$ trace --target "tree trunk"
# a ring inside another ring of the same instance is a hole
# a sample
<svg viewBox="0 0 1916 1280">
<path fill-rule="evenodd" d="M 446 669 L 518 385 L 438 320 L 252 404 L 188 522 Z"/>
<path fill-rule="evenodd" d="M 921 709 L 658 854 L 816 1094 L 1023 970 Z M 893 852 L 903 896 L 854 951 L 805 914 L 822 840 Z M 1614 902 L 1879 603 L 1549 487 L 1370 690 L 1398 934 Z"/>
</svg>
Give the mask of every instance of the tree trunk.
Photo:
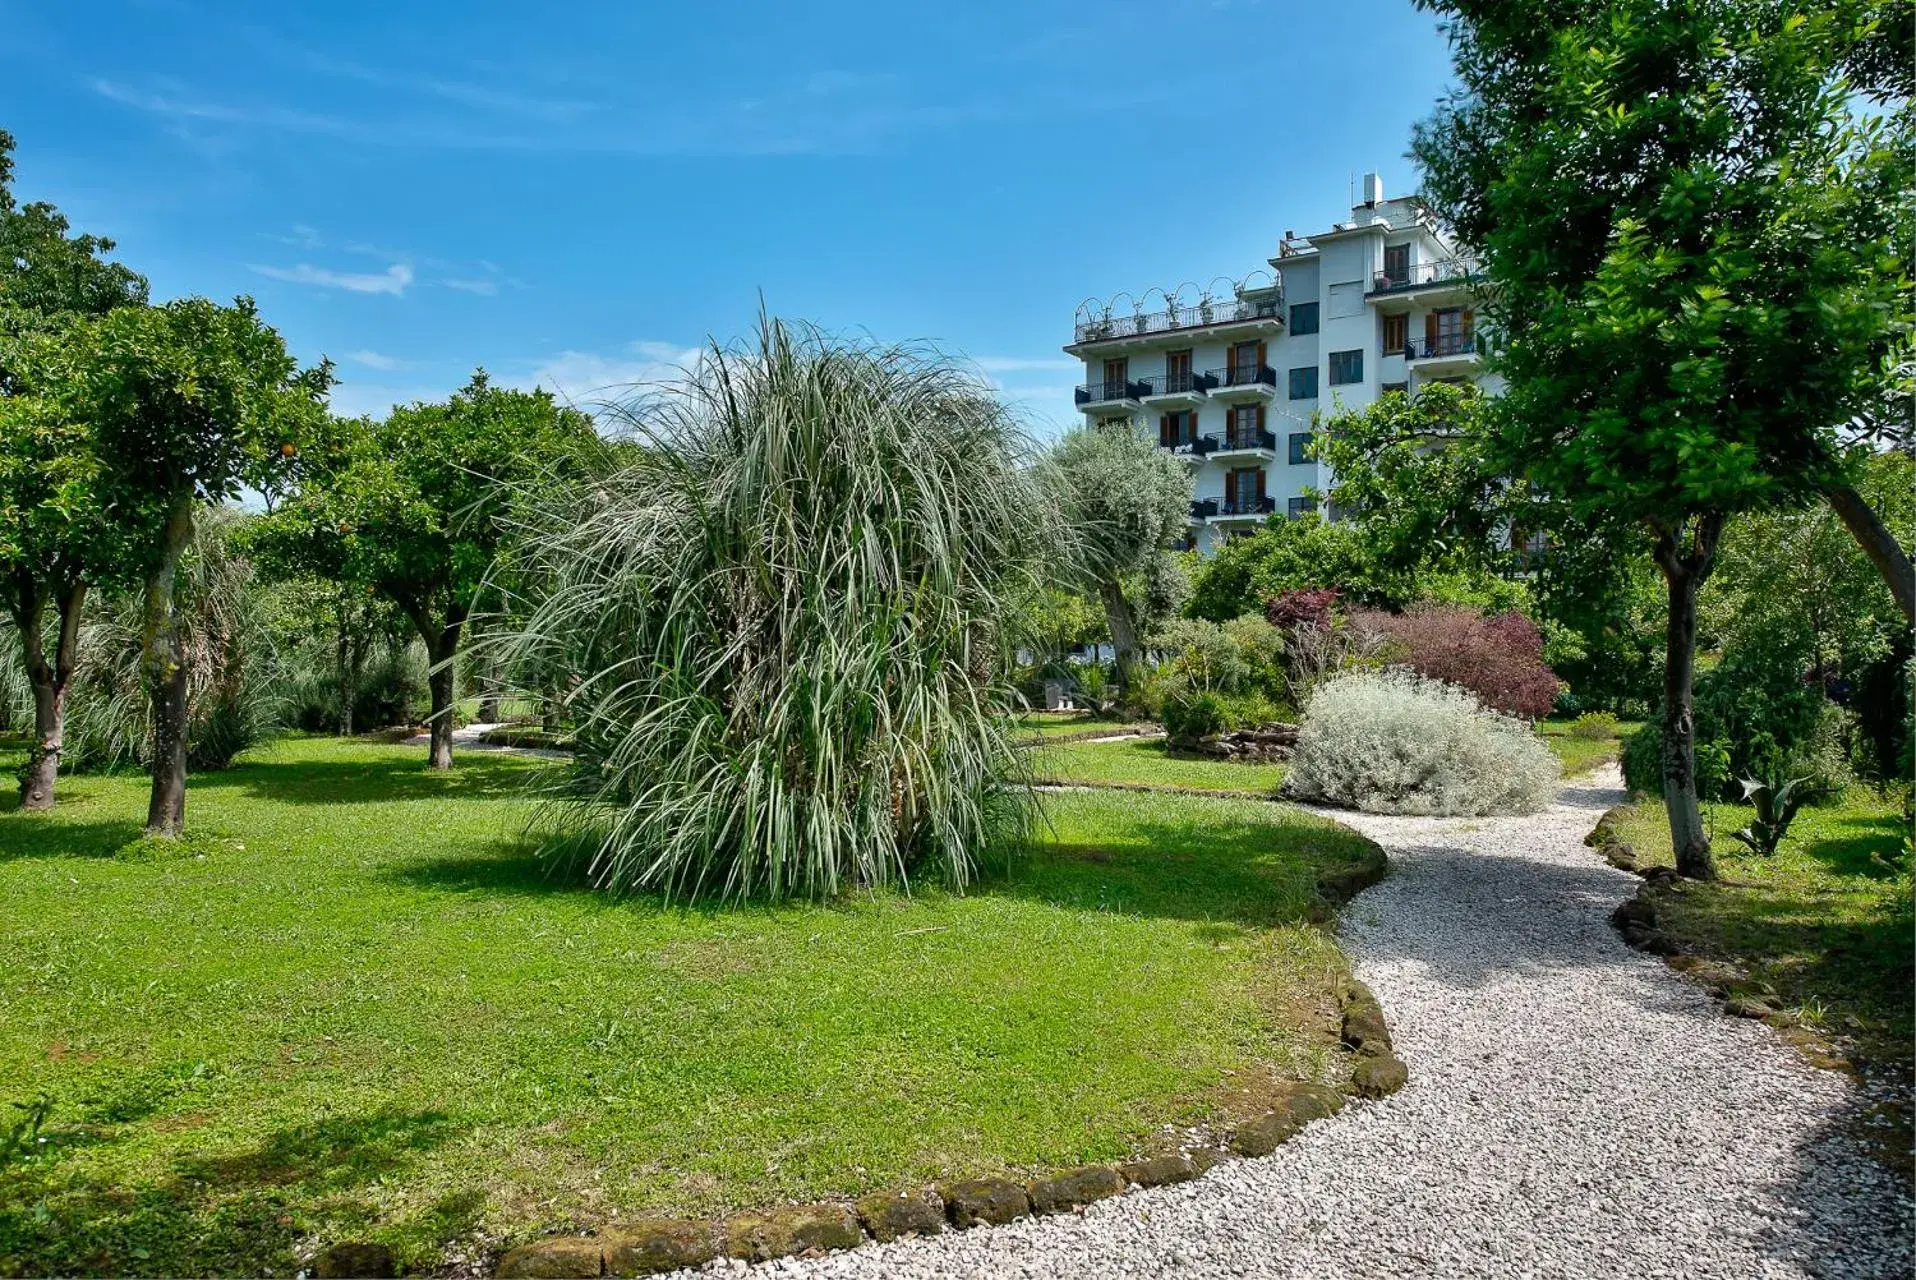
<svg viewBox="0 0 1916 1280">
<path fill-rule="evenodd" d="M 1114 580 L 1100 584 L 1099 591 L 1106 613 L 1116 658 L 1117 678 L 1120 688 L 1128 694 L 1132 689 L 1136 671 L 1138 642 L 1132 611 L 1119 583 Z"/>
<path fill-rule="evenodd" d="M 1682 876 L 1705 880 L 1716 878 L 1709 840 L 1702 823 L 1696 778 L 1693 688 L 1698 594 L 1711 569 L 1724 518 L 1714 513 L 1694 517 L 1694 528 L 1656 528 L 1656 560 L 1666 579 L 1668 608 L 1662 737 L 1662 769 L 1665 803 L 1677 869 Z M 1690 544 L 1680 548 L 1680 538 Z"/>
<path fill-rule="evenodd" d="M 501 686 L 496 663 L 489 658 L 485 663 L 480 679 L 481 690 L 477 718 L 481 723 L 498 723 L 501 719 Z"/>
<path fill-rule="evenodd" d="M 1854 487 L 1842 486 L 1828 490 L 1826 496 L 1831 506 L 1887 583 L 1896 603 L 1908 622 L 1916 623 L 1916 566 L 1877 513 Z"/>
<path fill-rule="evenodd" d="M 151 702 L 154 737 L 151 792 L 146 832 L 150 835 L 174 839 L 183 833 L 186 773 L 187 675 L 173 587 L 178 563 L 193 534 L 193 506 L 190 494 L 177 500 L 168 516 L 160 560 L 147 580 L 144 607 L 143 662 Z"/>
<path fill-rule="evenodd" d="M 34 733 L 28 761 L 20 776 L 21 806 L 27 810 L 49 810 L 55 807 L 56 783 L 63 746 L 65 697 L 77 664 L 78 635 L 87 587 L 83 581 L 69 581 L 60 589 L 57 601 L 59 624 L 54 661 L 49 665 L 45 655 L 43 629 L 47 593 L 39 582 L 23 575 L 16 583 L 14 618 L 22 640 L 24 664 L 34 699 Z"/>
<path fill-rule="evenodd" d="M 460 641 L 464 615 L 464 608 L 456 605 L 449 609 L 447 621 L 440 626 L 430 619 L 424 606 L 409 604 L 404 606 L 420 633 L 428 653 L 431 708 L 428 725 L 430 736 L 429 769 L 446 770 L 452 767 L 452 742 L 454 703 L 454 662 Z"/>
<path fill-rule="evenodd" d="M 561 716 L 560 695 L 556 682 L 546 681 L 541 690 L 541 728 L 547 732 L 556 734 L 561 728 Z"/>
</svg>

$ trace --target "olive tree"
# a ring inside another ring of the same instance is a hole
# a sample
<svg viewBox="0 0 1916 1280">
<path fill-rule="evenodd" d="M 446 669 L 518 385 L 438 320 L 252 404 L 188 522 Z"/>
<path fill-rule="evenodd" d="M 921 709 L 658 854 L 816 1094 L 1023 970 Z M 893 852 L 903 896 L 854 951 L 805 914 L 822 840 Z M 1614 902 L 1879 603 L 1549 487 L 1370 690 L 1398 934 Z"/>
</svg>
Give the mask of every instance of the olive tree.
<svg viewBox="0 0 1916 1280">
<path fill-rule="evenodd" d="M 1150 575 L 1186 531 L 1193 485 L 1186 465 L 1126 425 L 1110 426 L 1085 425 L 1072 430 L 1053 448 L 1045 462 L 1047 489 L 1074 544 L 1077 571 L 1102 602 L 1116 655 L 1119 681 L 1128 690 L 1133 683 L 1141 642 L 1136 617 L 1138 603 L 1126 591 L 1126 579 Z"/>
</svg>

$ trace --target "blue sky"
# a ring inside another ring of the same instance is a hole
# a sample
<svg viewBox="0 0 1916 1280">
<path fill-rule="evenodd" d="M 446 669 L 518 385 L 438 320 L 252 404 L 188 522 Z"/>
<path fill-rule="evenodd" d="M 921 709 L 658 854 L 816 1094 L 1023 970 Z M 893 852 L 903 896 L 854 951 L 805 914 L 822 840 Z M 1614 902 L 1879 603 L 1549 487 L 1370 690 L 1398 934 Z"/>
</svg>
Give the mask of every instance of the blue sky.
<svg viewBox="0 0 1916 1280">
<path fill-rule="evenodd" d="M 1448 77 L 1445 50 L 1432 20 L 1403 0 L 1320 3 L 770 3 L 638 4 L 338 3 L 302 7 L 170 0 L 61 6 L 0 0 L 8 51 L 0 124 L 18 137 L 18 193 L 59 203 L 81 228 L 116 237 L 122 259 L 150 276 L 157 296 L 251 294 L 300 355 L 339 362 L 338 407 L 353 413 L 449 392 L 481 363 L 506 382 L 557 384 L 585 402 L 605 384 L 660 376 L 709 334 L 726 340 L 750 328 L 761 294 L 774 312 L 888 340 L 927 339 L 976 359 L 1045 433 L 1071 420 L 1072 364 L 1059 352 L 1080 299 L 1252 271 L 1286 228 L 1316 230 L 1344 214 L 1352 171 L 1381 170 L 1392 195 L 1414 185 L 1406 142 Z"/>
</svg>

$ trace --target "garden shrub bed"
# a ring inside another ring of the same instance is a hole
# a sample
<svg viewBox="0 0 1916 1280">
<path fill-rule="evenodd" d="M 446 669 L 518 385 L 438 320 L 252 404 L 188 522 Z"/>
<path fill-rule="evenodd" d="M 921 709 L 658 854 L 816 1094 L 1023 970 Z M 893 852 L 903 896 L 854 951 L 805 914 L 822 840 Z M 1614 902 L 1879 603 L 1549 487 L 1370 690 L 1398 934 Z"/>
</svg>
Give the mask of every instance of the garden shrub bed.
<svg viewBox="0 0 1916 1280">
<path fill-rule="evenodd" d="M 11 1272 L 165 1274 L 292 1272 L 317 1243 L 382 1244 L 408 1270 L 471 1266 L 518 1239 L 657 1216 L 694 1216 L 977 1176 L 1030 1176 L 1158 1154 L 1164 1128 L 1223 1131 L 1268 1110 L 1269 1091 L 1301 1081 L 1346 1084 L 1338 995 L 1348 967 L 1323 929 L 1319 884 L 1360 873 L 1376 848 L 1356 833 L 1281 805 L 1111 793 L 1047 795 L 1048 826 L 1031 852 L 960 896 L 935 890 L 856 895 L 828 905 L 674 906 L 595 893 L 549 871 L 516 837 L 528 810 L 519 786 L 537 761 L 467 753 L 450 774 L 429 774 L 416 750 L 329 739 L 284 739 L 194 783 L 196 836 L 172 858 L 120 857 L 138 835 L 146 794 L 140 777 L 73 778 L 52 816 L 0 811 L 0 882 L 13 922 L 0 941 L 0 1102 L 48 1100 L 43 1143 L 0 1166 L 0 1257 Z"/>
</svg>

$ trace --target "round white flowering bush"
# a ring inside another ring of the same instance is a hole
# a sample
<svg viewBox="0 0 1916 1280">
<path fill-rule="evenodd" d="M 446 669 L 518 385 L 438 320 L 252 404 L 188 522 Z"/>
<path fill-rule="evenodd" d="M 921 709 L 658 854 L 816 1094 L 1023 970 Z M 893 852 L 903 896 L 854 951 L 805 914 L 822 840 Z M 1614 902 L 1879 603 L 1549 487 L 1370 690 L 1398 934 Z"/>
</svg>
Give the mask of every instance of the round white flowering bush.
<svg viewBox="0 0 1916 1280">
<path fill-rule="evenodd" d="M 1285 786 L 1288 795 L 1382 813 L 1468 816 L 1535 812 L 1553 799 L 1561 772 L 1557 760 L 1522 721 L 1485 709 L 1468 690 L 1399 669 L 1350 673 L 1321 684 L 1309 699 Z"/>
</svg>

